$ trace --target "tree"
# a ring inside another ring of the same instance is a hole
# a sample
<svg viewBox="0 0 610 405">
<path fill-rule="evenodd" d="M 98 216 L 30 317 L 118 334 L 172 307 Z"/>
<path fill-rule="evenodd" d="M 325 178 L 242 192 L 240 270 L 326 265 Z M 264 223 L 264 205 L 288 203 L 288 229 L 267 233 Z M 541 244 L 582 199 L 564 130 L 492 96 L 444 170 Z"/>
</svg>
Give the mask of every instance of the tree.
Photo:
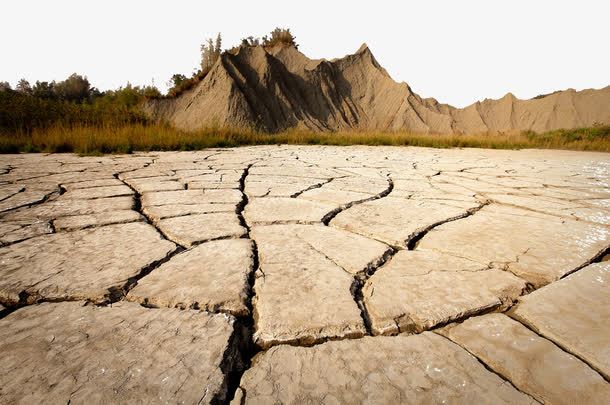
<svg viewBox="0 0 610 405">
<path fill-rule="evenodd" d="M 220 57 L 222 51 L 221 50 L 222 40 L 220 32 L 217 36 L 215 43 L 210 37 L 205 43 L 201 45 L 201 70 L 204 74 L 208 72 Z"/>
<path fill-rule="evenodd" d="M 182 74 L 174 74 L 171 78 L 169 82 L 169 86 L 173 88 L 177 88 L 178 87 L 184 82 L 188 79 L 187 78 L 186 76 Z"/>
<path fill-rule="evenodd" d="M 219 32 L 216 38 L 215 45 L 216 60 L 220 55 L 221 53 L 222 40 L 221 35 Z"/>
<path fill-rule="evenodd" d="M 30 84 L 26 79 L 22 78 L 18 83 L 16 87 L 16 90 L 21 93 L 24 94 L 30 95 L 32 92 L 32 88 Z"/>
<path fill-rule="evenodd" d="M 10 83 L 9 83 L 5 81 L 1 81 L 3 82 L 0 82 L 0 92 L 8 91 L 12 90 Z"/>
<path fill-rule="evenodd" d="M 78 102 L 82 102 L 90 96 L 91 87 L 87 78 L 74 73 L 67 78 L 66 80 L 56 83 L 55 88 L 55 92 L 60 99 L 68 101 Z"/>
<path fill-rule="evenodd" d="M 55 82 L 50 83 L 45 81 L 43 82 L 37 81 L 32 88 L 32 95 L 39 98 L 48 99 L 53 99 L 57 98 L 55 91 Z"/>
</svg>

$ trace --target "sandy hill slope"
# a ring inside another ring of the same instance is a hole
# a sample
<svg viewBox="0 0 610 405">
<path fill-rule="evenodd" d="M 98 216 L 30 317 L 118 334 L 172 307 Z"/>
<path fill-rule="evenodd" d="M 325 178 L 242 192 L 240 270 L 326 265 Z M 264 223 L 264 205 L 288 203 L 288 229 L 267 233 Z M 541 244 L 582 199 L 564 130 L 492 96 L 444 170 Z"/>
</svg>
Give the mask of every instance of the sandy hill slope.
<svg viewBox="0 0 610 405">
<path fill-rule="evenodd" d="M 207 76 L 197 86 L 173 99 L 151 100 L 143 108 L 153 118 L 167 121 L 180 128 L 190 130 L 217 125 L 221 126 L 250 127 L 272 132 L 293 128 L 317 130 L 406 130 L 425 133 L 472 133 L 529 130 L 540 131 L 591 126 L 597 123 L 610 124 L 610 86 L 599 90 L 568 90 L 529 100 L 519 100 L 510 93 L 498 100 L 483 100 L 460 110 L 430 98 L 423 99 L 412 91 L 408 84 L 395 82 L 379 64 L 365 43 L 355 54 L 332 60 L 311 60 L 292 46 L 279 46 L 269 49 L 261 47 L 241 47 L 235 54 L 224 52 Z"/>
</svg>

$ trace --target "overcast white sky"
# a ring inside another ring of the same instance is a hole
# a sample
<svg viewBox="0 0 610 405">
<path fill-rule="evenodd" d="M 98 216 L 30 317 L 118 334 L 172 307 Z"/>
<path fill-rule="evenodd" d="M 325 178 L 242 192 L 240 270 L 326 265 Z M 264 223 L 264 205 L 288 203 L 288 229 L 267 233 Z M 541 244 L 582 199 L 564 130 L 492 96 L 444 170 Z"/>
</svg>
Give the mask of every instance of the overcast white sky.
<svg viewBox="0 0 610 405">
<path fill-rule="evenodd" d="M 149 0 L 113 0 L 95 1 L 69 0 L 2 0 L 0 31 L 0 81 L 7 80 L 13 85 L 23 76 L 32 83 L 38 80 L 60 80 L 75 72 L 87 75 L 92 84 L 101 89 L 116 88 L 128 82 L 141 85 L 153 82 L 162 89 L 173 73 L 190 74 L 199 63 L 199 47 L 204 39 L 222 33 L 224 47 L 230 47 L 248 35 L 261 36 L 278 26 L 291 28 L 303 52 L 310 57 L 331 59 L 356 51 L 363 42 L 367 43 L 378 60 L 396 81 L 406 81 L 417 94 L 461 107 L 484 98 L 499 98 L 509 91 L 522 99 L 564 88 L 601 88 L 610 84 L 610 0 L 549 1 L 545 0 L 399 1 L 380 0 L 372 1 L 274 1 L 219 0 L 214 2 L 182 0 L 165 1 Z"/>
</svg>

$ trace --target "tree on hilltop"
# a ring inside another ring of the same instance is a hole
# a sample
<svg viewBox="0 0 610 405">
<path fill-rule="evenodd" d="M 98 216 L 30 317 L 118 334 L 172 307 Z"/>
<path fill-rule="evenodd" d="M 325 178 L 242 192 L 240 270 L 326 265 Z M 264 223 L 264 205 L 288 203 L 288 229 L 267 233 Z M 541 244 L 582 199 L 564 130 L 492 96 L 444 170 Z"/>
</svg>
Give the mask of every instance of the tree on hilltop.
<svg viewBox="0 0 610 405">
<path fill-rule="evenodd" d="M 209 72 L 209 71 L 219 58 L 222 52 L 221 48 L 222 44 L 222 38 L 219 32 L 215 41 L 211 37 L 205 43 L 201 45 L 201 71 L 205 73 Z"/>
<path fill-rule="evenodd" d="M 186 81 L 187 79 L 186 75 L 180 74 L 174 74 L 171 78 L 168 84 L 170 86 L 168 87 L 176 88 L 182 85 L 182 83 Z"/>
</svg>

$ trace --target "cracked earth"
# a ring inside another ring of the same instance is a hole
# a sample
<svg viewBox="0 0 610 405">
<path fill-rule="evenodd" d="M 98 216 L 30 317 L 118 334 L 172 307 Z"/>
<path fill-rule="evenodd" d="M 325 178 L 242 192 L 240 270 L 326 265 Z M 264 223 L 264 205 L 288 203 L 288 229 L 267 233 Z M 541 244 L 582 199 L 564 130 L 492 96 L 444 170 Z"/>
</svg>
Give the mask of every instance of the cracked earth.
<svg viewBox="0 0 610 405">
<path fill-rule="evenodd" d="M 422 148 L 270 146 L 215 150 L 92 157 L 69 155 L 2 155 L 0 163 L 0 403 L 442 403 L 607 403 L 610 396 L 610 155 L 559 151 L 437 150 Z"/>
</svg>

